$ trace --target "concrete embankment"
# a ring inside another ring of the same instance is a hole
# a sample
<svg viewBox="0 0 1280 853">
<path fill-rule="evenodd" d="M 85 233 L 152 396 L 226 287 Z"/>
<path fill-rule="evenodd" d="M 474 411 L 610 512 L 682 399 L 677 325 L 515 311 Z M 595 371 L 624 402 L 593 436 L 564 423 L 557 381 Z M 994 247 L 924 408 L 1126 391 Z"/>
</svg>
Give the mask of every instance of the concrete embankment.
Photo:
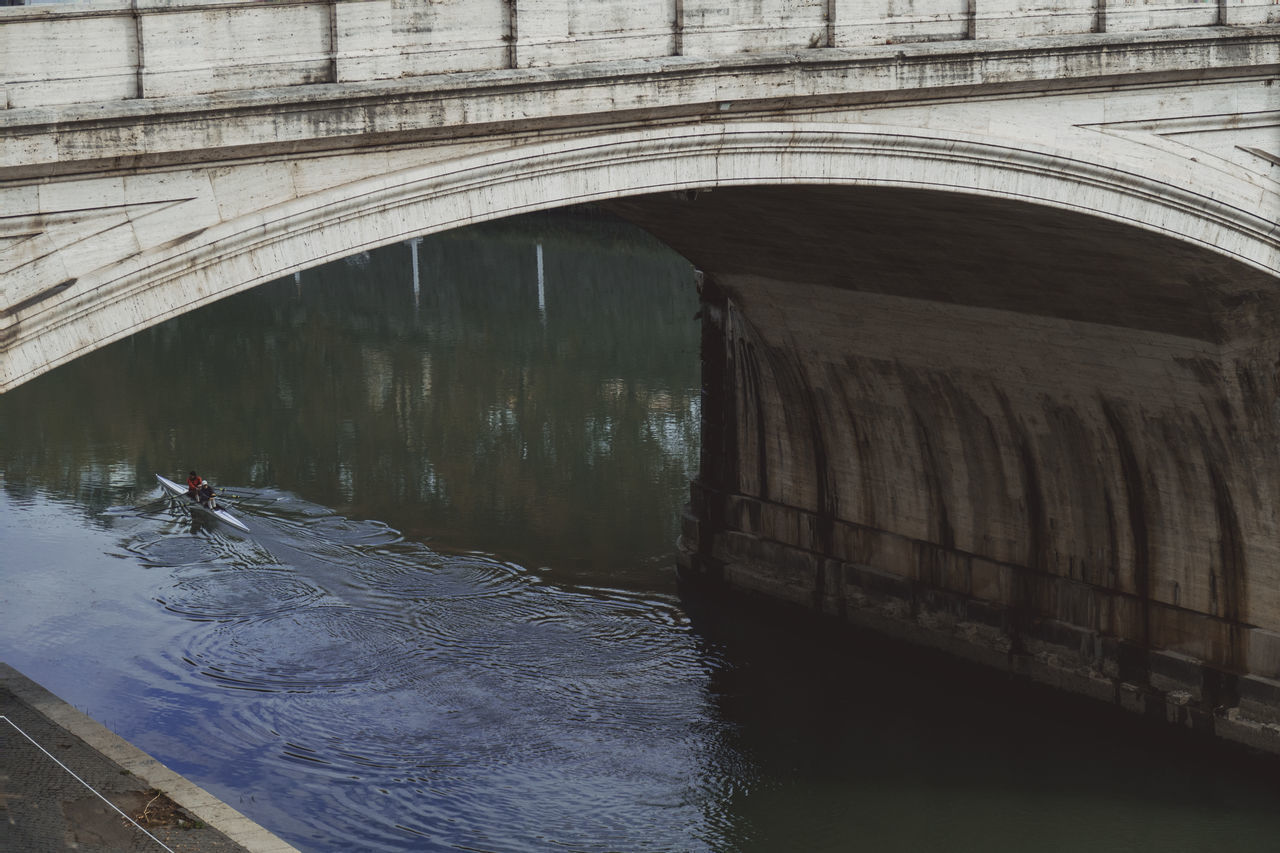
<svg viewBox="0 0 1280 853">
<path fill-rule="evenodd" d="M 4 824 L 4 849 L 29 853 L 40 851 L 160 851 L 204 853 L 290 853 L 292 847 L 212 795 L 177 774 L 7 665 L 0 664 L 0 824 Z"/>
</svg>

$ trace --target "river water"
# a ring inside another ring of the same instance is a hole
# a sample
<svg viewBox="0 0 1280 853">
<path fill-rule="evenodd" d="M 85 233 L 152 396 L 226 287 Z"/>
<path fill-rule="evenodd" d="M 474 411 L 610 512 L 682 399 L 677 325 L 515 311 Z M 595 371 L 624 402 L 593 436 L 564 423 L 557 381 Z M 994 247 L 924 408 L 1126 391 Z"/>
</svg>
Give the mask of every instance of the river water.
<svg viewBox="0 0 1280 853">
<path fill-rule="evenodd" d="M 1273 763 L 1206 748 L 1089 704 L 1018 687 L 997 676 L 758 606 L 681 595 L 672 568 L 678 516 L 698 455 L 698 328 L 692 269 L 641 233 L 592 215 L 548 214 L 458 231 L 351 258 L 245 293 L 140 334 L 0 397 L 0 657 L 305 851 L 1259 851 L 1280 849 L 1280 774 Z M 155 472 L 180 481 L 193 466 L 212 479 L 252 530 L 247 536 L 176 513 L 155 488 Z"/>
</svg>

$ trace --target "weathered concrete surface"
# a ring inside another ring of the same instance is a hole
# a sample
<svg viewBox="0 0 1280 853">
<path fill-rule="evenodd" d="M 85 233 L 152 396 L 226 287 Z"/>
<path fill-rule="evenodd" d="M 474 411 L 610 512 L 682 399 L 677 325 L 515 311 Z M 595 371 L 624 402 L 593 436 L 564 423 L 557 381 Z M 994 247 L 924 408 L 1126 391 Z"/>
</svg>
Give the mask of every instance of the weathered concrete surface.
<svg viewBox="0 0 1280 853">
<path fill-rule="evenodd" d="M 927 3 L 901 3 L 890 0 L 762 0 L 748 4 L 723 0 L 639 0 L 603 5 L 597 0 L 474 0 L 422 3 L 393 0 L 218 0 L 99 0 L 65 5 L 0 8 L 0 109 L 219 93 L 321 83 L 359 83 L 456 73 L 684 56 L 708 58 L 889 44 L 1002 39 L 1232 26 L 1243 27 L 1280 23 L 1280 7 L 1271 0 L 1221 0 L 1211 3 L 1162 0 L 1140 3 L 1109 3 L 1105 0 L 940 0 Z"/>
<path fill-rule="evenodd" d="M 1280 556 L 1280 278 L 1132 226 L 1017 202 L 885 188 L 719 190 L 681 201 L 664 195 L 620 202 L 613 207 L 675 246 L 703 270 L 706 387 L 703 464 L 685 537 L 687 573 L 782 599 L 1043 681 L 1280 752 Z"/>
<path fill-rule="evenodd" d="M 1280 270 L 1279 186 L 1273 174 L 1280 159 L 1280 42 L 1275 29 L 1216 28 L 1122 39 L 1108 35 L 965 45 L 924 45 L 669 63 L 592 63 L 570 69 L 492 72 L 353 86 L 303 86 L 226 95 L 0 111 L 0 391 L 152 324 L 272 279 L 342 256 L 426 233 L 521 212 L 650 192 L 754 184 L 901 185 L 1029 200 L 1138 224 L 1269 270 Z"/>
<path fill-rule="evenodd" d="M 1271 270 L 1280 268 L 1280 239 L 1274 226 L 1280 131 L 1280 5 L 1268 0 L 1186 5 L 1182 0 L 1109 7 L 1104 0 L 907 4 L 820 0 L 777 0 L 743 5 L 713 0 L 640 0 L 603 9 L 593 0 L 469 0 L 422 5 L 383 0 L 303 0 L 266 4 L 243 0 L 103 0 L 0 11 L 0 391 L 152 324 L 276 277 L 404 238 L 525 211 L 655 191 L 766 183 L 895 184 L 1026 198 L 1138 223 Z"/>
<path fill-rule="evenodd" d="M 296 853 L 295 849 L 203 790 L 168 769 L 6 665 L 0 663 L 0 825 L 3 850 L 25 853 L 72 850 L 100 853 L 184 851 L 191 853 Z"/>
</svg>

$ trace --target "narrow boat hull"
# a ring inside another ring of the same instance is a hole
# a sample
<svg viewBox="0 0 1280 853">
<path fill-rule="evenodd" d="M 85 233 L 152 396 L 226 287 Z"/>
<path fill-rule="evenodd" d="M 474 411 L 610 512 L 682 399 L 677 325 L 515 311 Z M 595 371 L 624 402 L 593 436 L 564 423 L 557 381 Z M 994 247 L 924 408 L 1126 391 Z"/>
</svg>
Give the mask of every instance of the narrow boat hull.
<svg viewBox="0 0 1280 853">
<path fill-rule="evenodd" d="M 180 500 L 190 509 L 203 514 L 208 517 L 231 526 L 244 532 L 249 532 L 249 528 L 242 522 L 223 509 L 206 507 L 197 500 L 189 496 L 188 491 L 186 487 L 157 474 L 156 478 L 163 491 L 173 498 Z"/>
</svg>

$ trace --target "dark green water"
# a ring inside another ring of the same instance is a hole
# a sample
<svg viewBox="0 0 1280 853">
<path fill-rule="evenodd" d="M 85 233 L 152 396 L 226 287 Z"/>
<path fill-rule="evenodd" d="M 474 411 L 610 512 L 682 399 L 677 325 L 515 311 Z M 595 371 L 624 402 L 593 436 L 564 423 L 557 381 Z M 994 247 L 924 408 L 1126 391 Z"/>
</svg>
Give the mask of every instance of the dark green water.
<svg viewBox="0 0 1280 853">
<path fill-rule="evenodd" d="M 0 657 L 305 850 L 666 851 L 1259 851 L 1280 849 L 1277 766 L 1202 748 L 1088 704 L 1016 687 L 996 676 L 764 608 L 681 597 L 671 568 L 679 510 L 697 461 L 698 329 L 691 269 L 645 236 L 610 221 L 562 214 L 526 218 L 398 245 L 266 286 L 148 331 L 0 397 Z M 194 523 L 159 499 L 154 472 L 178 479 L 193 466 L 225 488 L 251 535 Z"/>
</svg>

